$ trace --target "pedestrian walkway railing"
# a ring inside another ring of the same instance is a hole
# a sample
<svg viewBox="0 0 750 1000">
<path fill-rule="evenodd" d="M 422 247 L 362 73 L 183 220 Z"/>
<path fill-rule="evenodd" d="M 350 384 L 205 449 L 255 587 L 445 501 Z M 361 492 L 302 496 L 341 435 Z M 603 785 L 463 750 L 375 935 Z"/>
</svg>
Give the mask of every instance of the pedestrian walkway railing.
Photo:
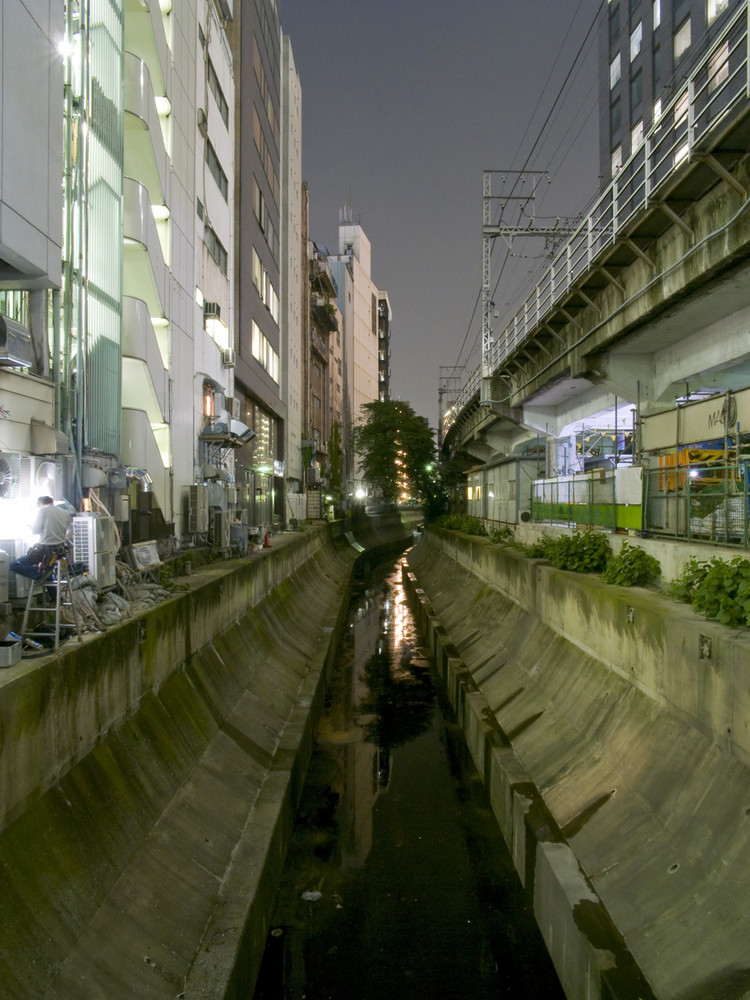
<svg viewBox="0 0 750 1000">
<path fill-rule="evenodd" d="M 617 173 L 609 185 L 596 200 L 572 236 L 546 269 L 526 300 L 503 331 L 496 335 L 489 359 L 493 373 L 535 333 L 555 308 L 627 229 L 636 217 L 656 201 L 681 170 L 686 170 L 692 156 L 710 150 L 712 136 L 750 96 L 750 61 L 748 54 L 750 3 L 746 0 L 737 9 L 715 41 L 696 63 L 671 100 L 657 113 L 641 144 Z M 482 369 L 479 365 L 464 384 L 444 422 L 445 431 L 480 390 Z"/>
</svg>

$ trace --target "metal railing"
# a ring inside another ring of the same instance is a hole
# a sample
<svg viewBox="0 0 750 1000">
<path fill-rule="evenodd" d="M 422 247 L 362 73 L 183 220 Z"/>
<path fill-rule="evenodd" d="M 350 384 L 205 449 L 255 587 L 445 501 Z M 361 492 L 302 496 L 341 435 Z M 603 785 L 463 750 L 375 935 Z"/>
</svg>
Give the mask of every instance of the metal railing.
<svg viewBox="0 0 750 1000">
<path fill-rule="evenodd" d="M 653 535 L 747 547 L 749 542 L 748 531 L 750 466 L 735 463 L 730 465 L 690 466 L 670 466 L 657 469 L 644 470 L 644 496 L 643 529 Z"/>
<path fill-rule="evenodd" d="M 609 185 L 596 200 L 570 239 L 554 259 L 519 310 L 495 341 L 490 352 L 490 367 L 494 373 L 518 348 L 524 344 L 597 261 L 640 212 L 648 208 L 679 169 L 685 168 L 692 152 L 703 144 L 737 105 L 750 97 L 749 19 L 750 3 L 744 0 L 717 39 L 696 64 L 673 98 L 647 132 L 641 145 L 623 165 Z M 480 390 L 481 364 L 470 375 L 458 395 L 444 425 L 446 432 L 460 412 Z"/>
<path fill-rule="evenodd" d="M 614 529 L 618 526 L 614 470 L 605 472 L 578 476 L 564 476 L 533 482 L 531 497 L 531 520 L 536 523 L 563 524 L 570 526 L 603 527 Z"/>
</svg>

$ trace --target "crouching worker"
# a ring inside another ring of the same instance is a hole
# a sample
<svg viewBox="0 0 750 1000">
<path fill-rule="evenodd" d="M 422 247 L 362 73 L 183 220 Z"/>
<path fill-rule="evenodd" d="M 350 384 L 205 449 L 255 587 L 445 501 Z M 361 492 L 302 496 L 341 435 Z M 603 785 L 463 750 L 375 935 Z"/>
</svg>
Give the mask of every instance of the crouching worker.
<svg viewBox="0 0 750 1000">
<path fill-rule="evenodd" d="M 40 496 L 37 501 L 37 511 L 32 527 L 32 532 L 38 536 L 38 542 L 30 548 L 26 554 L 10 564 L 10 569 L 17 574 L 33 580 L 40 579 L 50 562 L 50 557 L 61 550 L 66 544 L 72 516 L 68 510 L 54 504 L 53 498 L 49 496 Z"/>
</svg>

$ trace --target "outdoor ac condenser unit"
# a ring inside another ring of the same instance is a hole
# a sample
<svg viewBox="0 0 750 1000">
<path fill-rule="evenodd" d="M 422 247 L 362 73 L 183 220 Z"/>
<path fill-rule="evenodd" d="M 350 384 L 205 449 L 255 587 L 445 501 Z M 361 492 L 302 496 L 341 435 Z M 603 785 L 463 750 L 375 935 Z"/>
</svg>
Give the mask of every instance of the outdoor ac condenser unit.
<svg viewBox="0 0 750 1000">
<path fill-rule="evenodd" d="M 208 532 L 209 524 L 209 507 L 208 488 L 203 484 L 189 486 L 188 513 L 188 532 L 192 534 Z"/>
<path fill-rule="evenodd" d="M 73 516 L 73 561 L 87 564 L 89 576 L 100 588 L 114 586 L 116 582 L 115 557 L 116 553 L 116 538 L 114 517 L 92 514 L 84 514 Z"/>
</svg>

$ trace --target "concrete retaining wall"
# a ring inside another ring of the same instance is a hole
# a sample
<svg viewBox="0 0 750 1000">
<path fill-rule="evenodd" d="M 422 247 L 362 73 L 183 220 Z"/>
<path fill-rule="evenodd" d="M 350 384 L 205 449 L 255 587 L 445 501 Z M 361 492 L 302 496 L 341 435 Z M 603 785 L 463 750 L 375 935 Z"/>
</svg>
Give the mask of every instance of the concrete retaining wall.
<svg viewBox="0 0 750 1000">
<path fill-rule="evenodd" d="M 210 566 L 183 580 L 187 591 L 106 633 L 63 645 L 59 652 L 0 672 L 0 1000 L 158 998 L 248 998 L 255 980 L 324 690 L 324 677 L 333 652 L 358 551 L 336 526 L 278 538 L 261 556 Z M 397 522 L 361 525 L 355 538 L 367 550 L 389 546 L 408 536 Z"/>
<path fill-rule="evenodd" d="M 750 640 L 646 590 L 604 586 L 598 578 L 562 572 L 480 539 L 434 530 L 410 553 L 409 564 L 430 644 L 518 871 L 533 900 L 536 916 L 568 998 L 717 1000 L 750 996 L 750 826 L 750 784 L 747 697 L 750 690 Z"/>
</svg>

